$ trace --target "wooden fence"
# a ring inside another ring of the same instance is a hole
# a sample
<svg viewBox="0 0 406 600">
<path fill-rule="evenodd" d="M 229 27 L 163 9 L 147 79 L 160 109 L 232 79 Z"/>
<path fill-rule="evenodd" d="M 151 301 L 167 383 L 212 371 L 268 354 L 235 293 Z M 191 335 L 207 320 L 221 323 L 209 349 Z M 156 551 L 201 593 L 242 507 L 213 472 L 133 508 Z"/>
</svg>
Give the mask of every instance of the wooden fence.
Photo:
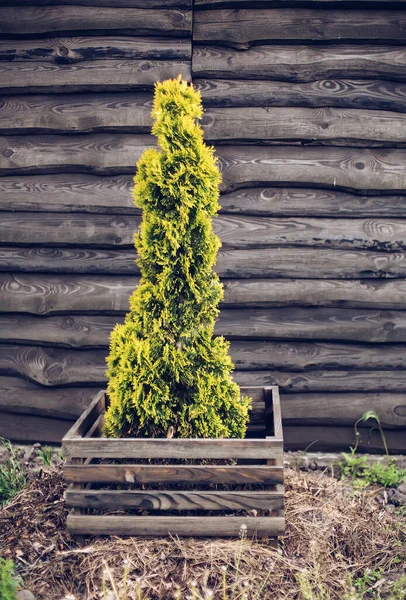
<svg viewBox="0 0 406 600">
<path fill-rule="evenodd" d="M 96 391 L 103 385 L 109 330 L 128 310 L 128 298 L 139 278 L 132 239 L 141 215 L 132 205 L 130 190 L 135 164 L 145 147 L 155 142 L 149 134 L 153 82 L 182 74 L 201 90 L 206 110 L 203 123 L 207 140 L 216 145 L 223 175 L 221 212 L 214 225 L 223 242 L 217 266 L 225 287 L 225 298 L 216 332 L 230 338 L 237 382 L 246 385 L 280 385 L 287 447 L 321 449 L 344 449 L 354 442 L 354 422 L 369 408 L 380 414 L 392 451 L 406 451 L 406 2 L 401 0 L 352 2 L 323 0 L 251 1 L 195 0 L 193 12 L 188 0 L 115 0 L 81 0 L 0 0 L 0 436 L 57 443 Z M 369 441 L 365 433 L 360 447 L 377 452 L 382 446 L 376 430 Z"/>
</svg>

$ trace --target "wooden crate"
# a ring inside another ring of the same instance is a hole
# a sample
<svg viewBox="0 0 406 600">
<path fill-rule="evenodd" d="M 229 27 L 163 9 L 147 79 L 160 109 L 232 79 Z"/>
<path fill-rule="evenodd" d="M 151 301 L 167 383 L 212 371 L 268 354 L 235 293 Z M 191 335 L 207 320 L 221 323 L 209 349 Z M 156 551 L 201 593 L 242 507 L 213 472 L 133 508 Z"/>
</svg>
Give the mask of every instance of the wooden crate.
<svg viewBox="0 0 406 600">
<path fill-rule="evenodd" d="M 283 439 L 278 387 L 244 387 L 241 392 L 254 400 L 246 439 L 100 438 L 108 397 L 105 391 L 99 392 L 86 410 L 62 440 L 63 450 L 66 459 L 64 474 L 69 486 L 66 493 L 67 506 L 71 509 L 67 522 L 70 533 L 76 535 L 121 535 L 164 536 L 168 534 L 183 536 L 238 536 L 243 528 L 248 536 L 270 537 L 275 539 L 284 532 Z M 106 459 L 115 460 L 110 465 Z"/>
</svg>

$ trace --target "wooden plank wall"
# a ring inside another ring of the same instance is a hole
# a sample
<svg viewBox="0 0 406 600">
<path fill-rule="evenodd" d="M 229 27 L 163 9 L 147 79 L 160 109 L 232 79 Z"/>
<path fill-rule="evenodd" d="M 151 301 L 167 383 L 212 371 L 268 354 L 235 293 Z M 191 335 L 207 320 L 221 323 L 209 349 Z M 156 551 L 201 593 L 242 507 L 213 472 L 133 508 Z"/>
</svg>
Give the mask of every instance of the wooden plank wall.
<svg viewBox="0 0 406 600">
<path fill-rule="evenodd" d="M 223 242 L 217 266 L 225 286 L 225 298 L 216 332 L 229 337 L 238 382 L 246 385 L 280 384 L 287 448 L 304 448 L 318 439 L 312 449 L 344 449 L 354 442 L 353 424 L 367 408 L 379 412 L 393 452 L 406 451 L 406 2 L 328 1 L 237 1 L 196 0 L 193 15 L 188 0 L 116 0 L 113 9 L 111 0 L 0 0 L 0 434 L 18 439 L 56 442 L 104 382 L 104 364 L 110 328 L 128 311 L 128 297 L 138 280 L 132 240 L 141 215 L 132 205 L 130 191 L 134 165 L 145 147 L 155 142 L 149 135 L 152 83 L 182 73 L 200 88 L 207 111 L 203 122 L 207 139 L 216 145 L 223 174 L 221 213 L 214 225 Z M 369 445 L 366 436 L 361 447 L 377 452 L 382 446 L 375 431 Z"/>
</svg>

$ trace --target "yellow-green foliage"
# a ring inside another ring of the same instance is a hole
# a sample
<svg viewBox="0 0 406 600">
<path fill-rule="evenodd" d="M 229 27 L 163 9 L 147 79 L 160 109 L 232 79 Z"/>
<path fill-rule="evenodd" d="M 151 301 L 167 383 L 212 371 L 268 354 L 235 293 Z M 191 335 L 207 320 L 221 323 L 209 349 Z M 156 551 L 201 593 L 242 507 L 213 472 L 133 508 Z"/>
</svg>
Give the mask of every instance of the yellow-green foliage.
<svg viewBox="0 0 406 600">
<path fill-rule="evenodd" d="M 134 237 L 142 279 L 130 300 L 130 310 L 123 325 L 117 325 L 112 333 L 107 375 L 111 404 L 105 418 L 105 434 L 115 437 L 125 436 L 230 437 L 244 437 L 248 417 L 249 399 L 240 397 L 240 390 L 231 377 L 233 365 L 228 353 L 229 343 L 222 337 L 213 337 L 213 330 L 223 292 L 218 278 L 213 270 L 220 241 L 213 231 L 211 219 L 218 211 L 218 186 L 221 178 L 212 149 L 204 144 L 202 131 L 196 121 L 203 115 L 200 94 L 179 78 L 156 84 L 152 115 L 154 119 L 153 131 L 161 150 L 150 149 L 145 151 L 138 164 L 134 192 L 135 204 L 144 211 L 140 232 Z"/>
</svg>

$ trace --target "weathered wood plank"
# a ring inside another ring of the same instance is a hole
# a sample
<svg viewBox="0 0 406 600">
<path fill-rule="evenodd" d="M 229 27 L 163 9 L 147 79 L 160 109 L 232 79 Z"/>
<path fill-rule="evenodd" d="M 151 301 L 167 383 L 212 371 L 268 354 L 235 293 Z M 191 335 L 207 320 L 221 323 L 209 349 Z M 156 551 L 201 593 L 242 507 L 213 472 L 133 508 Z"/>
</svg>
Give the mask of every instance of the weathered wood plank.
<svg viewBox="0 0 406 600">
<path fill-rule="evenodd" d="M 273 45 L 255 46 L 245 51 L 220 46 L 216 47 L 194 45 L 193 52 L 192 69 L 195 78 L 246 79 L 264 79 L 297 82 L 310 82 L 327 79 L 360 79 L 405 81 L 406 48 L 401 46 L 371 46 L 363 44 L 358 46 L 341 45 L 337 46 L 281 46 Z"/>
<path fill-rule="evenodd" d="M 78 418 L 89 404 L 91 400 L 100 388 L 99 386 L 95 387 L 55 388 L 45 388 L 24 380 L 18 377 L 0 377 L 0 413 L 15 413 L 15 420 L 17 421 L 20 415 L 34 415 L 53 418 L 72 420 Z"/>
<path fill-rule="evenodd" d="M 133 8 L 105 6 L 102 11 L 98 6 L 77 6 L 62 5 L 57 7 L 52 6 L 42 7 L 19 7 L 17 11 L 11 7 L 0 7 L 0 34 L 5 37 L 42 36 L 64 34 L 69 34 L 73 32 L 84 32 L 94 34 L 102 33 L 104 35 L 109 32 L 133 35 L 167 35 L 175 37 L 183 37 L 191 34 L 191 12 L 186 10 Z"/>
<path fill-rule="evenodd" d="M 133 183 L 133 175 L 119 175 L 102 177 L 88 174 L 66 173 L 47 175 L 26 175 L 22 177 L 14 175 L 0 178 L 0 211 L 7 210 L 41 212 L 82 212 L 114 214 L 141 214 L 133 205 L 132 193 Z"/>
<path fill-rule="evenodd" d="M 163 517 L 127 516 L 123 517 L 117 516 L 79 516 L 70 514 L 67 518 L 67 527 L 71 534 L 101 535 L 142 536 L 157 536 L 176 535 L 192 537 L 200 536 L 209 537 L 239 537 L 242 526 L 246 527 L 246 536 L 274 536 L 283 535 L 285 528 L 285 519 L 281 517 L 203 517 Z"/>
<path fill-rule="evenodd" d="M 325 79 L 313 81 L 309 83 L 293 83 L 281 81 L 263 80 L 253 80 L 201 79 L 195 78 L 194 85 L 201 93 L 205 107 L 267 107 L 271 106 L 320 108 L 318 107 L 356 108 L 397 111 L 404 112 L 406 108 L 406 84 L 400 82 L 340 79 Z"/>
<path fill-rule="evenodd" d="M 6 412 L 0 412 L 0 437 L 22 442 L 36 442 L 40 439 L 44 443 L 51 443 L 60 444 L 63 437 L 73 422 L 69 420 L 63 419 L 49 418 L 41 416 L 20 414 L 18 415 Z"/>
<path fill-rule="evenodd" d="M 71 490 L 66 490 L 66 503 L 68 507 L 129 509 L 160 510 L 238 510 L 275 510 L 282 509 L 284 505 L 283 493 L 279 492 L 268 491 L 218 492 L 209 491 L 193 492 L 154 491 L 122 490 L 118 491 Z"/>
<path fill-rule="evenodd" d="M 347 9 L 349 5 L 354 6 L 368 6 L 370 4 L 386 7 L 391 6 L 398 6 L 405 3 L 405 0 L 194 0 L 194 8 L 197 10 L 206 10 L 212 8 L 217 8 L 221 6 L 245 6 L 249 7 L 253 6 L 264 7 L 290 7 L 315 6 L 329 4 L 340 6 Z M 26 4 L 34 3 L 38 4 L 50 2 L 53 0 L 17 0 L 17 3 Z M 12 0 L 0 0 L 8 4 Z M 96 0 L 87 0 L 90 2 Z M 79 4 L 84 0 L 80 0 Z M 67 3 L 74 1 L 70 0 Z M 56 0 L 61 2 L 63 0 Z"/>
<path fill-rule="evenodd" d="M 0 311 L 7 313 L 30 313 L 36 315 L 66 314 L 70 316 L 75 313 L 102 313 L 106 315 L 124 315 L 128 310 L 128 299 L 139 280 L 135 277 L 128 277 L 64 275 L 42 275 L 40 279 L 34 274 L 20 274 L 0 273 Z M 292 281 L 269 279 L 255 279 L 253 280 L 224 280 L 225 292 L 224 307 L 241 307 L 254 306 L 263 307 L 312 306 L 385 309 L 399 309 L 404 308 L 405 281 L 356 281 L 330 281 L 298 280 Z M 70 327 L 68 321 L 66 327 Z"/>
<path fill-rule="evenodd" d="M 221 187 L 222 191 L 253 185 L 259 186 L 268 183 L 273 184 L 277 182 L 283 185 L 292 182 L 299 186 L 337 187 L 347 191 L 358 190 L 370 193 L 373 190 L 398 191 L 406 189 L 406 171 L 405 167 L 406 155 L 403 150 L 334 148 L 298 147 L 221 146 L 218 151 L 223 180 Z"/>
<path fill-rule="evenodd" d="M 278 247 L 287 245 L 339 249 L 371 249 L 377 251 L 391 251 L 404 250 L 406 246 L 406 219 L 381 219 L 375 218 L 361 219 L 281 217 L 277 218 L 240 215 L 219 215 L 213 223 L 215 233 L 220 237 L 224 249 L 257 248 Z M 134 242 L 134 233 L 138 228 L 141 220 L 140 216 L 84 214 L 72 213 L 68 215 L 59 213 L 37 214 L 30 212 L 3 212 L 0 224 L 0 243 L 14 245 L 51 245 L 110 248 L 108 247 L 133 248 Z M 134 249 L 134 261 L 137 256 Z"/>
<path fill-rule="evenodd" d="M 283 468 L 272 466 L 247 466 L 239 465 L 235 466 L 197 465 L 133 465 L 129 464 L 121 465 L 67 465 L 64 469 L 65 478 L 67 482 L 124 483 L 136 483 L 140 484 L 155 483 L 215 483 L 232 484 L 257 483 L 270 484 L 283 483 Z"/>
<path fill-rule="evenodd" d="M 395 112 L 367 110 L 351 110 L 271 107 L 214 108 L 206 111 L 202 121 L 206 139 L 213 142 L 233 142 L 237 140 L 288 143 L 300 140 L 309 143 L 333 145 L 385 145 L 400 146 L 406 143 L 406 116 Z M 0 133 L 7 134 L 35 133 L 92 132 L 115 131 L 129 133 L 149 133 L 151 126 L 151 95 L 146 93 L 123 94 L 56 96 L 44 96 L 5 97 L 0 106 L 0 118 L 4 119 L 0 125 Z M 44 121 L 44 111 L 48 117 Z"/>
<path fill-rule="evenodd" d="M 112 0 L 0 0 L 0 6 L 45 6 L 66 5 L 83 6 L 112 7 Z M 114 7 L 137 8 L 182 8 L 191 9 L 191 0 L 114 0 Z M 393 0 L 392 1 L 398 2 L 401 0 Z"/>
<path fill-rule="evenodd" d="M 274 371 L 270 372 L 262 371 L 235 371 L 233 376 L 239 385 L 278 385 L 282 394 L 306 392 L 323 392 L 327 393 L 338 392 L 383 392 L 406 393 L 406 371 L 355 371 L 351 370 L 341 371 L 321 371 L 293 372 L 286 372 Z"/>
<path fill-rule="evenodd" d="M 0 61 L 0 90 L 2 94 L 31 93 L 58 93 L 96 91 L 119 91 L 152 89 L 155 82 L 170 78 L 176 78 L 179 74 L 188 81 L 191 77 L 190 61 L 148 60 L 88 60 L 75 64 L 52 64 L 33 61 L 21 62 L 12 62 Z"/>
<path fill-rule="evenodd" d="M 370 251 L 315 249 L 303 248 L 300 252 L 295 248 L 279 248 L 220 250 L 215 268 L 220 277 L 227 279 L 241 279 L 260 278 L 259 287 L 263 291 L 266 278 L 301 278 L 302 284 L 298 281 L 286 282 L 276 281 L 277 291 L 284 285 L 287 295 L 287 302 L 291 300 L 292 292 L 302 285 L 306 287 L 307 292 L 313 296 L 319 291 L 324 294 L 335 286 L 334 282 L 327 284 L 320 280 L 332 278 L 358 279 L 406 277 L 406 252 L 388 253 Z M 123 275 L 139 275 L 139 269 L 135 261 L 135 249 L 125 249 L 41 247 L 12 247 L 1 246 L 0 251 L 0 271 L 17 273 L 22 272 L 100 274 Z M 368 288 L 369 283 L 364 282 L 362 289 L 375 290 L 375 295 L 369 298 L 365 293 L 364 298 L 373 306 L 396 308 L 404 308 L 403 282 L 399 281 L 382 282 L 382 288 Z M 353 288 L 358 284 L 349 281 L 341 283 L 341 288 Z M 380 291 L 393 290 L 395 297 L 379 294 Z M 305 278 L 313 279 L 313 283 L 305 282 Z M 261 296 L 256 294 L 257 301 L 261 303 Z"/>
<path fill-rule="evenodd" d="M 324 424 L 326 426 L 352 426 L 368 410 L 374 410 L 379 416 L 384 428 L 406 428 L 406 398 L 405 394 L 372 393 L 368 394 L 362 393 L 345 394 L 347 393 L 309 394 L 299 393 L 301 394 L 285 394 L 283 400 L 283 419 L 286 424 L 306 427 Z M 365 428 L 375 424 L 370 421 L 362 425 L 361 431 Z"/>
<path fill-rule="evenodd" d="M 66 434 L 64 439 L 69 439 L 77 437 L 89 437 L 89 431 L 93 431 L 94 426 L 98 419 L 106 409 L 106 394 L 105 390 L 100 390 L 92 400 L 86 409 L 75 422 Z"/>
<path fill-rule="evenodd" d="M 354 10 L 348 11 L 338 8 L 325 10 L 319 7 L 315 9 L 293 8 L 275 9 L 264 8 L 236 9 L 217 9 L 213 11 L 196 11 L 194 15 L 193 37 L 196 42 L 224 45 L 229 45 L 240 48 L 247 48 L 255 43 L 302 42 L 310 43 L 332 41 L 342 43 L 403 43 L 406 38 L 406 15 L 403 11 L 367 10 Z"/>
<path fill-rule="evenodd" d="M 329 451 L 348 451 L 350 447 L 355 445 L 356 439 L 354 427 L 343 427 L 309 426 L 305 427 L 293 426 L 287 426 L 284 428 L 285 450 L 301 450 L 311 447 L 312 452 Z M 376 429 L 370 432 L 369 428 L 367 429 L 360 429 L 361 435 L 358 448 L 360 452 L 376 453 L 383 454 L 385 450 L 383 444 L 380 433 Z M 406 429 L 402 430 L 389 430 L 385 432 L 389 449 L 393 453 L 404 453 L 406 449 Z"/>
<path fill-rule="evenodd" d="M 243 107 L 209 108 L 205 113 L 202 122 L 206 139 L 212 142 L 225 143 L 250 141 L 256 143 L 290 144 L 298 141 L 302 143 L 319 145 L 372 146 L 392 146 L 396 147 L 404 145 L 406 137 L 406 117 L 399 113 L 380 110 L 372 110 L 325 108 L 318 108 L 266 107 Z"/>
<path fill-rule="evenodd" d="M 32 62 L 46 63 L 50 65 L 61 64 L 70 64 L 84 61 L 114 59 L 143 60 L 190 60 L 191 52 L 191 44 L 190 40 L 161 37 L 148 37 L 114 36 L 100 35 L 96 36 L 82 36 L 42 39 L 30 39 L 26 40 L 6 39 L 0 40 L 0 61 L 24 62 L 27 66 Z"/>
<path fill-rule="evenodd" d="M 73 457 L 128 458 L 181 458 L 200 459 L 204 457 L 208 459 L 262 459 L 275 458 L 281 454 L 282 446 L 282 441 L 275 438 L 257 439 L 210 439 L 152 438 L 140 439 L 128 438 L 116 439 L 112 438 L 94 439 L 76 439 L 63 440 L 63 450 L 66 457 Z M 239 477 L 240 466 L 228 468 L 233 470 L 233 477 Z M 278 467 L 269 467 L 268 476 L 277 472 Z M 150 469 L 150 473 L 154 465 L 140 465 L 136 468 Z M 280 467 L 280 477 L 283 477 L 283 472 Z M 227 469 L 227 467 L 215 467 L 219 469 Z M 187 471 L 183 471 L 182 480 Z M 210 467 L 201 467 L 206 470 Z M 187 480 L 192 480 L 188 475 Z M 173 468 L 179 469 L 179 465 Z"/>
<path fill-rule="evenodd" d="M 389 196 L 391 195 L 368 196 L 348 193 L 333 189 L 270 187 L 244 187 L 220 196 L 221 214 L 243 214 L 257 216 L 273 216 L 287 217 L 291 216 L 304 217 L 352 217 L 376 217 L 380 216 L 386 218 L 394 216 L 403 217 L 406 213 L 406 195 Z M 7 192 L 12 194 L 12 177 L 7 185 Z M 0 179 L 0 193 L 4 182 Z"/>
</svg>

